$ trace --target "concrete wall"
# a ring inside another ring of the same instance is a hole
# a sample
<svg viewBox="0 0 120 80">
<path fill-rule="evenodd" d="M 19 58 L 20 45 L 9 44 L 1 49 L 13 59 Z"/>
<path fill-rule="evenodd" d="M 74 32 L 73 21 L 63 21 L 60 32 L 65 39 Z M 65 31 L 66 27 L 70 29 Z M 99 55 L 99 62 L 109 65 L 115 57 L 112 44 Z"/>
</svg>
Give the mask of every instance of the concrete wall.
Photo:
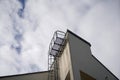
<svg viewBox="0 0 120 80">
<path fill-rule="evenodd" d="M 12 76 L 0 77 L 0 80 L 48 80 L 48 72 L 47 71 L 45 72 L 40 72 L 27 74 L 17 75 Z"/>
<path fill-rule="evenodd" d="M 69 49 L 69 45 L 68 40 L 66 44 L 66 45 L 62 54 L 61 55 L 59 59 L 59 70 L 60 74 L 59 72 L 60 76 L 60 80 L 65 80 L 67 75 L 69 75 L 70 74 L 70 79 L 73 80 L 73 75 L 71 63 L 70 53 Z M 67 39 L 67 36 L 66 37 Z M 69 73 L 69 74 L 68 74 L 68 73 Z"/>
<path fill-rule="evenodd" d="M 97 80 L 105 80 L 105 77 L 108 76 L 109 80 L 119 80 L 111 73 L 101 64 L 92 56 L 90 48 L 90 44 L 85 41 L 73 33 L 69 31 L 68 32 L 68 36 L 70 48 L 71 61 L 72 65 L 73 71 L 74 80 L 81 80 L 80 73 L 80 71 L 82 71 L 88 74 Z"/>
</svg>

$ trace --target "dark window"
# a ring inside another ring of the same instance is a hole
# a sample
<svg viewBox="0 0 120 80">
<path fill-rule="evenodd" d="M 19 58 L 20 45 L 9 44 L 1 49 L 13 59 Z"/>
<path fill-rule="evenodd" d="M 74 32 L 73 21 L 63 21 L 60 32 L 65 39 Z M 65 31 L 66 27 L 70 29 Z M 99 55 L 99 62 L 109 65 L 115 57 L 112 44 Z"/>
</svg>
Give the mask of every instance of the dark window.
<svg viewBox="0 0 120 80">
<path fill-rule="evenodd" d="M 81 71 L 80 72 L 81 80 L 97 80 L 95 79 L 89 75 Z"/>
<path fill-rule="evenodd" d="M 65 79 L 66 80 L 70 80 L 70 73 L 69 71 Z"/>
</svg>

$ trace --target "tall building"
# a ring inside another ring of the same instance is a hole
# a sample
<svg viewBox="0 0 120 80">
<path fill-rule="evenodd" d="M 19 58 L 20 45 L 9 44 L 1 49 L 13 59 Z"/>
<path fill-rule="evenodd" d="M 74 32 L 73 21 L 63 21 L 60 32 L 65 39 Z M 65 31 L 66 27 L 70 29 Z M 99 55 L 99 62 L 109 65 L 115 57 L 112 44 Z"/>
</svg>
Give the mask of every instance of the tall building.
<svg viewBox="0 0 120 80">
<path fill-rule="evenodd" d="M 91 54 L 91 48 L 90 50 L 91 45 L 90 43 L 78 36 L 69 30 L 68 29 L 66 33 L 60 31 L 56 31 L 51 41 L 49 49 L 48 58 L 48 71 L 32 73 L 24 74 L 9 76 L 0 77 L 0 80 L 120 80 L 110 71 L 98 60 Z"/>
</svg>

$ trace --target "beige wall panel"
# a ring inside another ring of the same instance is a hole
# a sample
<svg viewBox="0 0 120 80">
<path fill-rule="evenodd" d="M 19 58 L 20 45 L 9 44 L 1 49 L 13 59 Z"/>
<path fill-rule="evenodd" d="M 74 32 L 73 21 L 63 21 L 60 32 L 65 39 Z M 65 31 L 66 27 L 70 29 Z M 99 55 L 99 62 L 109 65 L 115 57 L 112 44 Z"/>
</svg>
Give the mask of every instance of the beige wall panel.
<svg viewBox="0 0 120 80">
<path fill-rule="evenodd" d="M 41 73 L 36 72 L 38 73 L 26 74 L 18 75 L 14 76 L 2 77 L 0 77 L 0 80 L 48 80 L 48 72 L 39 72 Z"/>
</svg>

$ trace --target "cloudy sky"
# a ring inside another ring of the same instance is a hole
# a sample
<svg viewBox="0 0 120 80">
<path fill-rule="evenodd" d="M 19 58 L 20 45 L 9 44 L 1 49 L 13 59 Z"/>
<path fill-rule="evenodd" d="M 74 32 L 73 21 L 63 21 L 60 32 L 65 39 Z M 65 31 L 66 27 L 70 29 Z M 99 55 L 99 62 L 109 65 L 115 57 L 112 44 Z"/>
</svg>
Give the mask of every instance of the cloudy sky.
<svg viewBox="0 0 120 80">
<path fill-rule="evenodd" d="M 98 58 L 102 63 L 120 79 L 120 64 L 119 60 L 120 56 L 120 47 L 119 43 L 120 39 L 119 35 L 120 33 L 120 0 L 0 0 L 0 76 L 10 75 L 17 74 L 41 71 L 47 70 L 47 60 L 48 50 L 49 44 L 53 35 L 54 31 L 59 30 L 66 31 L 66 29 L 69 29 L 83 38 L 90 42 L 92 45 L 91 50 L 92 48 L 92 54 Z"/>
</svg>

